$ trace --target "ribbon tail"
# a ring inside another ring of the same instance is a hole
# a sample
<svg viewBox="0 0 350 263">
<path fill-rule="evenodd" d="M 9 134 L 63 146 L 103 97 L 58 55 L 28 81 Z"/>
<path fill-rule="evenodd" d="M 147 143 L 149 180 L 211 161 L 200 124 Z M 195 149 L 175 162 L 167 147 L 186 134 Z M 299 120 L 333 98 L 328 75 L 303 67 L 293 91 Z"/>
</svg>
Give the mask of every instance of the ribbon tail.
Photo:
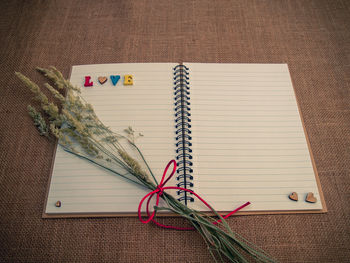
<svg viewBox="0 0 350 263">
<path fill-rule="evenodd" d="M 153 196 L 158 190 L 154 190 L 143 197 L 139 204 L 138 211 L 138 216 L 140 221 L 145 224 L 149 223 L 153 218 L 154 216 L 155 211 L 154 210 L 151 216 L 150 216 L 148 207 L 149 205 L 150 200 Z M 147 211 L 148 218 L 149 219 L 145 220 L 142 219 L 141 210 L 143 203 L 149 196 L 149 198 L 147 202 L 146 213 Z"/>
<path fill-rule="evenodd" d="M 244 204 L 232 211 L 228 214 L 222 217 L 225 219 L 226 219 L 237 212 L 250 204 L 252 203 L 249 202 L 247 202 Z M 221 220 L 223 219 L 220 219 L 212 223 L 216 225 L 217 224 L 223 221 Z"/>
</svg>

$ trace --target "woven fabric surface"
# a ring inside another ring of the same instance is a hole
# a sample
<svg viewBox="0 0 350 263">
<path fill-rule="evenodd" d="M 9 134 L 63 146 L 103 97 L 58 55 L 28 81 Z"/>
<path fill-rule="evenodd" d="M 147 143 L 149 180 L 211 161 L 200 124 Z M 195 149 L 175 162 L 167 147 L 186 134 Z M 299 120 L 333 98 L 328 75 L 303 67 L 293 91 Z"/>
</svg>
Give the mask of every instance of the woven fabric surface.
<svg viewBox="0 0 350 263">
<path fill-rule="evenodd" d="M 349 206 L 350 186 L 350 96 L 349 92 L 350 76 L 350 1 L 183 1 L 100 1 L 84 0 L 77 1 L 63 0 L 59 1 L 1 1 L 0 34 L 0 79 L 0 262 L 212 262 L 211 257 L 199 235 L 195 232 L 183 232 L 160 229 L 151 224 L 143 225 L 135 218 L 41 219 L 54 148 L 54 144 L 39 136 L 26 111 L 31 95 L 13 74 L 18 70 L 41 84 L 44 80 L 34 71 L 35 67 L 54 65 L 68 77 L 71 65 L 132 62 L 175 62 L 256 63 L 288 63 L 318 171 L 328 210 L 326 214 L 304 214 L 239 216 L 228 219 L 230 227 L 269 253 L 280 262 L 350 262 L 350 210 Z M 159 219 L 168 224 L 179 225 L 183 223 L 182 218 L 170 218 Z"/>
</svg>

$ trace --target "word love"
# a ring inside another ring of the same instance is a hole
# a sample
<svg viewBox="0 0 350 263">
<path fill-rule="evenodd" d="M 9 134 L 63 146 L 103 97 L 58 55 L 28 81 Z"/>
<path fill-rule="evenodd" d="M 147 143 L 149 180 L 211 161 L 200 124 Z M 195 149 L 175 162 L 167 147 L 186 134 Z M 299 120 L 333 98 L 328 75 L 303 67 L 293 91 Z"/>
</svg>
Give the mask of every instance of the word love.
<svg viewBox="0 0 350 263">
<path fill-rule="evenodd" d="M 133 75 L 124 75 L 124 80 L 123 84 L 126 85 L 133 85 Z M 85 80 L 84 85 L 86 87 L 91 87 L 95 84 L 94 83 L 91 79 L 91 76 L 85 76 Z M 111 81 L 114 86 L 116 86 L 121 77 L 120 75 L 111 75 L 110 78 Z M 101 85 L 105 84 L 108 80 L 109 79 L 105 76 L 99 76 L 97 79 L 100 84 Z"/>
</svg>

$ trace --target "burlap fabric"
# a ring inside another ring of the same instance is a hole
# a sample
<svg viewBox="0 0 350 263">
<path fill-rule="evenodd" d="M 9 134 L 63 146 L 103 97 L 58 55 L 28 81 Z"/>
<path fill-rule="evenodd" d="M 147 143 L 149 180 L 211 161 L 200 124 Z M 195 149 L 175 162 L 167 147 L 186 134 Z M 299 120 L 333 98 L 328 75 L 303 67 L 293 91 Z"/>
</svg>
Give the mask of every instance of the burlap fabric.
<svg viewBox="0 0 350 263">
<path fill-rule="evenodd" d="M 72 65 L 99 63 L 144 62 L 178 62 L 182 61 L 228 63 L 288 63 L 305 122 L 328 208 L 328 214 L 268 215 L 235 217 L 228 220 L 232 228 L 268 252 L 281 262 L 349 262 L 350 255 L 349 214 L 350 132 L 350 98 L 349 94 L 350 72 L 350 1 L 115 1 L 1 1 L 0 36 L 0 254 L 1 262 L 207 262 L 212 260 L 200 236 L 195 232 L 182 232 L 160 229 L 152 225 L 143 225 L 135 218 L 41 219 L 54 145 L 38 135 L 26 111 L 31 95 L 14 75 L 14 71 L 19 71 L 42 83 L 42 79 L 34 70 L 35 66 L 55 65 L 67 76 Z M 184 222 L 179 218 L 164 218 L 163 222 L 176 225 Z"/>
</svg>

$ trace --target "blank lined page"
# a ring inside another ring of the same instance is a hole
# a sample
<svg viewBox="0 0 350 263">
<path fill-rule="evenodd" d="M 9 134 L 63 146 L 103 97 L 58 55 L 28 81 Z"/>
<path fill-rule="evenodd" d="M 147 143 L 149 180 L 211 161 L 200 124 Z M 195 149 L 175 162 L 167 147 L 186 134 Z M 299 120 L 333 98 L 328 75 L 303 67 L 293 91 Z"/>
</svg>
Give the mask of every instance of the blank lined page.
<svg viewBox="0 0 350 263">
<path fill-rule="evenodd" d="M 174 119 L 172 69 L 176 64 L 162 63 L 138 64 L 111 64 L 74 66 L 71 75 L 71 82 L 82 88 L 82 96 L 93 105 L 97 115 L 103 123 L 119 133 L 131 125 L 136 132 L 141 132 L 144 136 L 137 140 L 137 144 L 141 149 L 154 173 L 159 179 L 168 161 L 175 158 Z M 134 184 L 68 153 L 58 147 L 55 160 L 46 209 L 46 213 L 52 214 L 57 213 L 112 213 L 129 212 L 136 213 L 140 199 L 148 192 Z M 133 74 L 134 84 L 130 86 L 123 86 L 124 74 Z M 93 87 L 84 87 L 85 76 L 90 76 L 94 84 Z M 120 75 L 121 78 L 115 87 L 111 82 L 110 75 Z M 106 76 L 108 80 L 103 86 L 96 80 L 100 76 Z M 61 201 L 62 205 L 59 209 L 55 206 L 56 201 Z"/>
<path fill-rule="evenodd" d="M 184 63 L 190 70 L 191 109 L 193 148 L 193 164 L 194 190 L 198 193 L 218 211 L 229 211 L 248 201 L 252 202 L 244 211 L 305 210 L 322 209 L 322 206 L 314 172 L 287 65 L 283 64 L 206 64 Z M 314 203 L 304 202 L 307 192 L 313 192 L 318 201 Z M 299 202 L 291 201 L 287 196 L 292 192 L 297 192 L 299 196 Z M 196 201 L 193 206 L 200 209 L 204 208 Z"/>
</svg>

